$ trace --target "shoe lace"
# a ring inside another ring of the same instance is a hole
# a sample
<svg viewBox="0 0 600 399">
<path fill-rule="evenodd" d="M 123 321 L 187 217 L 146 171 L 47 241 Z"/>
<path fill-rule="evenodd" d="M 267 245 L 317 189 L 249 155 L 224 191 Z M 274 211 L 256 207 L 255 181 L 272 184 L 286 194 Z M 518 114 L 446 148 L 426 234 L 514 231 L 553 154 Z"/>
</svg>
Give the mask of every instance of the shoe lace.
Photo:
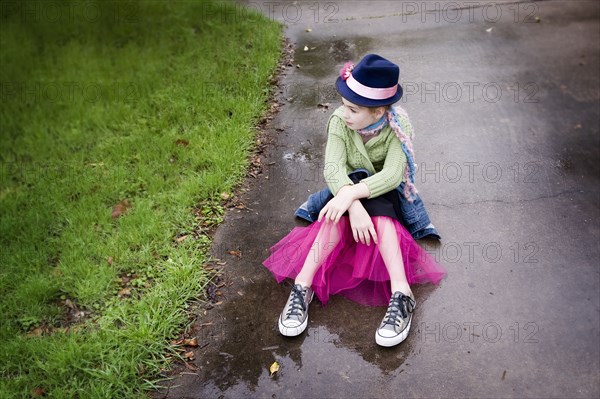
<svg viewBox="0 0 600 399">
<path fill-rule="evenodd" d="M 405 295 L 401 294 L 397 296 L 392 296 L 388 308 L 386 312 L 386 316 L 384 317 L 383 324 L 397 325 L 401 322 L 398 316 L 399 313 L 403 319 L 408 317 L 408 313 L 412 313 L 415 307 L 415 303 L 413 299 Z"/>
<path fill-rule="evenodd" d="M 306 304 L 304 298 L 304 291 L 296 286 L 292 286 L 292 294 L 291 305 L 285 317 L 296 316 L 301 317 L 306 309 Z"/>
</svg>

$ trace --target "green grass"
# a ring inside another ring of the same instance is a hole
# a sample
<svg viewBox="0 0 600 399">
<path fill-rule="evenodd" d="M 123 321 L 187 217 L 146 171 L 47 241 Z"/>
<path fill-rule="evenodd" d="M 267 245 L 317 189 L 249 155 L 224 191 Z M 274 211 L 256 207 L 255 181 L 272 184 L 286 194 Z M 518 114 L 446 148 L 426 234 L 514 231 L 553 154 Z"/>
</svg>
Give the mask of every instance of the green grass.
<svg viewBox="0 0 600 399">
<path fill-rule="evenodd" d="M 204 271 L 210 240 L 201 227 L 220 221 L 224 209 L 219 205 L 220 193 L 229 192 L 243 177 L 254 139 L 254 126 L 265 108 L 269 92 L 268 83 L 279 59 L 281 27 L 276 23 L 225 2 L 147 2 L 3 2 L 0 17 L 0 315 L 0 397 L 30 397 L 35 389 L 42 389 L 47 396 L 59 398 L 92 397 L 111 398 L 144 397 L 144 389 L 151 388 L 161 368 L 168 366 L 169 342 L 185 328 L 188 318 L 185 307 L 201 294 L 211 275 Z M 112 207 L 126 198 L 130 206 L 121 217 L 111 218 Z M 117 295 L 124 286 L 130 289 L 131 296 Z M 190 236 L 179 244 L 174 239 L 186 233 Z M 194 209 L 203 210 L 204 217 L 197 218 Z M 70 303 L 84 316 L 69 308 Z"/>
</svg>

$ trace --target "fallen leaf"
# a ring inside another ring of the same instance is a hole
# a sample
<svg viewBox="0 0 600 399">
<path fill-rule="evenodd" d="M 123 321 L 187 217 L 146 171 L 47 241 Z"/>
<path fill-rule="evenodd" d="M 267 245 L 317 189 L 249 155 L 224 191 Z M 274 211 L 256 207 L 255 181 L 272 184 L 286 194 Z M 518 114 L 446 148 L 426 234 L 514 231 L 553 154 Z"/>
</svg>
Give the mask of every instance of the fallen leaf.
<svg viewBox="0 0 600 399">
<path fill-rule="evenodd" d="M 36 328 L 32 330 L 26 334 L 29 337 L 38 337 L 42 336 L 44 331 L 43 330 L 41 327 L 36 327 Z"/>
<path fill-rule="evenodd" d="M 187 236 L 189 235 L 184 235 L 179 237 L 178 237 L 174 240 L 178 243 L 181 243 L 182 242 L 189 237 Z"/>
<path fill-rule="evenodd" d="M 113 263 L 113 257 L 111 256 L 109 256 L 107 260 L 108 263 L 111 267 Z"/>
<path fill-rule="evenodd" d="M 251 160 L 251 163 L 255 166 L 261 166 L 262 164 L 262 162 L 260 156 L 253 156 Z"/>
<path fill-rule="evenodd" d="M 120 298 L 127 297 L 131 296 L 131 289 L 126 287 L 120 290 L 119 289 L 118 296 Z"/>
<path fill-rule="evenodd" d="M 194 353 L 193 351 L 189 351 L 184 353 L 183 358 L 187 360 L 194 360 Z"/>
<path fill-rule="evenodd" d="M 33 397 L 41 397 L 46 395 L 45 389 L 40 387 L 37 387 L 33 389 L 32 394 Z"/>
<path fill-rule="evenodd" d="M 186 368 L 187 368 L 192 371 L 194 372 L 198 371 L 198 367 L 197 367 L 194 365 L 190 363 L 185 362 L 187 363 L 185 363 Z"/>
<path fill-rule="evenodd" d="M 269 369 L 270 373 L 270 376 L 272 376 L 279 371 L 280 367 L 279 363 L 278 362 L 274 362 L 270 367 Z"/>
<path fill-rule="evenodd" d="M 182 343 L 183 343 L 184 347 L 185 346 L 197 347 L 198 346 L 198 342 L 196 337 L 193 338 L 189 339 L 184 339 Z"/>
<path fill-rule="evenodd" d="M 112 218 L 115 219 L 123 215 L 131 206 L 128 200 L 124 199 L 115 205 L 112 210 Z"/>
<path fill-rule="evenodd" d="M 239 250 L 230 250 L 226 252 L 229 254 L 240 258 L 242 257 L 242 252 Z"/>
</svg>

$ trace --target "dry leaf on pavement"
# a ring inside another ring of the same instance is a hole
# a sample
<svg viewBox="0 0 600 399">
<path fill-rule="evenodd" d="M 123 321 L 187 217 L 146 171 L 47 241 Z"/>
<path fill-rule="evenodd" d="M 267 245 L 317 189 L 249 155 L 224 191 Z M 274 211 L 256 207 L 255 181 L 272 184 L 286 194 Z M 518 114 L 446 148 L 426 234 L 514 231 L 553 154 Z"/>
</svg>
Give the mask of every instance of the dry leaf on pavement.
<svg viewBox="0 0 600 399">
<path fill-rule="evenodd" d="M 189 339 L 184 339 L 183 341 L 183 345 L 186 346 L 196 347 L 198 346 L 198 342 L 196 337 Z"/>
<path fill-rule="evenodd" d="M 275 361 L 270 367 L 269 369 L 270 373 L 270 376 L 272 376 L 279 371 L 280 367 L 279 363 Z"/>
</svg>

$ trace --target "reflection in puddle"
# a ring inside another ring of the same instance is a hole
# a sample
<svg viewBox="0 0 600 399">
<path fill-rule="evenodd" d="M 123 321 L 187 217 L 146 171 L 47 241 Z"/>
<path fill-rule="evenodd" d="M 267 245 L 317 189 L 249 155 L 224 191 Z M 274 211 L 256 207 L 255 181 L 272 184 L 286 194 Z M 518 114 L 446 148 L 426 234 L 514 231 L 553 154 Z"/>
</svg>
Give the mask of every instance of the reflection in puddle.
<svg viewBox="0 0 600 399">
<path fill-rule="evenodd" d="M 340 65 L 347 61 L 352 61 L 356 62 L 369 51 L 373 40 L 372 38 L 363 36 L 358 36 L 342 39 L 321 41 L 312 39 L 298 44 L 295 54 L 295 63 L 300 65 L 299 71 L 304 74 L 317 78 L 322 78 L 336 74 L 336 66 Z M 303 51 L 304 44 L 308 47 L 309 51 Z"/>
</svg>

